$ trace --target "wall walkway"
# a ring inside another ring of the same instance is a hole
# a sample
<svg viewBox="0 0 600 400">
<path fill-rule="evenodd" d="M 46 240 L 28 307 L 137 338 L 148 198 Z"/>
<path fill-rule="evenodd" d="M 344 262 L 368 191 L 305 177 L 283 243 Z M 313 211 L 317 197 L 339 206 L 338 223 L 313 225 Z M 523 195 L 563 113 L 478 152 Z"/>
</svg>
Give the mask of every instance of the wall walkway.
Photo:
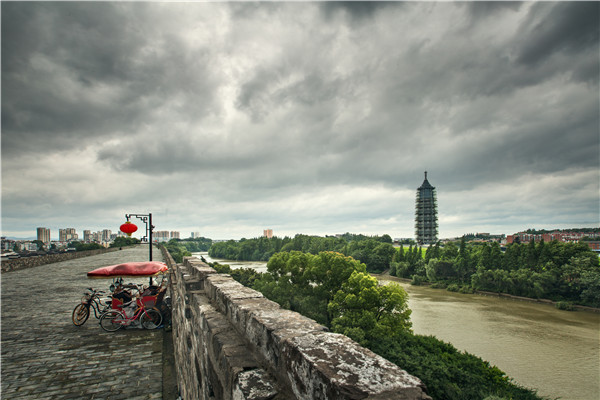
<svg viewBox="0 0 600 400">
<path fill-rule="evenodd" d="M 112 251 L 88 257 L 59 262 L 42 266 L 2 273 L 1 286 L 1 398 L 5 400 L 20 399 L 113 399 L 134 400 L 163 399 L 163 393 L 163 329 L 149 331 L 136 329 L 130 329 L 109 333 L 102 330 L 93 314 L 82 327 L 75 327 L 71 321 L 72 310 L 79 302 L 86 288 L 91 287 L 107 291 L 112 280 L 99 279 L 91 280 L 86 277 L 87 272 L 96 268 L 131 261 L 145 261 L 149 258 L 147 244 L 135 247 L 124 247 L 122 251 Z M 162 261 L 161 253 L 156 250 L 156 261 Z M 139 283 L 148 283 L 148 277 Z"/>
</svg>

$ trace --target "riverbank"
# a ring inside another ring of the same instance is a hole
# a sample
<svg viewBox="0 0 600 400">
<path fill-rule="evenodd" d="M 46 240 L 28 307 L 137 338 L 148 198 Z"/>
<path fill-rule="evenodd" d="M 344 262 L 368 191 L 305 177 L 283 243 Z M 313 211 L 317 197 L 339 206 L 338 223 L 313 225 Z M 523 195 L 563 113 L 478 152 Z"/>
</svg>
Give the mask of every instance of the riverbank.
<svg viewBox="0 0 600 400">
<path fill-rule="evenodd" d="M 512 295 L 504 293 L 474 290 L 471 294 L 504 298 L 514 300 L 529 302 L 533 303 L 550 305 L 560 309 L 557 305 L 559 302 L 554 301 L 547 299 L 538 299 Z M 379 280 L 387 280 L 396 281 L 409 284 L 413 281 L 411 279 L 398 277 L 387 274 L 389 273 L 375 274 L 371 273 L 371 275 L 375 277 Z M 567 311 L 582 311 L 600 313 L 600 308 L 572 304 L 573 309 Z M 447 291 L 445 288 L 440 288 L 434 287 L 428 282 L 416 286 L 421 286 Z"/>
</svg>

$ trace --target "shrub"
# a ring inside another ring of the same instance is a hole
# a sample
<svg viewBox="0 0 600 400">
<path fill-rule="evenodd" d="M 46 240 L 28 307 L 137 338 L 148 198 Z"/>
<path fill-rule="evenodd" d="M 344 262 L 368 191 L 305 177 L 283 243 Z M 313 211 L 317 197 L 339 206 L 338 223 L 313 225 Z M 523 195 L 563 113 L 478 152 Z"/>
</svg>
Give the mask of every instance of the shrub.
<svg viewBox="0 0 600 400">
<path fill-rule="evenodd" d="M 412 278 L 411 285 L 415 285 L 417 286 L 421 285 L 426 281 L 426 277 L 419 275 L 413 275 Z"/>
<path fill-rule="evenodd" d="M 458 292 L 460 288 L 458 284 L 451 284 L 447 286 L 446 290 L 452 292 Z"/>
<path fill-rule="evenodd" d="M 573 303 L 566 301 L 560 301 L 555 304 L 555 307 L 560 310 L 573 311 L 575 308 L 573 304 Z"/>
</svg>

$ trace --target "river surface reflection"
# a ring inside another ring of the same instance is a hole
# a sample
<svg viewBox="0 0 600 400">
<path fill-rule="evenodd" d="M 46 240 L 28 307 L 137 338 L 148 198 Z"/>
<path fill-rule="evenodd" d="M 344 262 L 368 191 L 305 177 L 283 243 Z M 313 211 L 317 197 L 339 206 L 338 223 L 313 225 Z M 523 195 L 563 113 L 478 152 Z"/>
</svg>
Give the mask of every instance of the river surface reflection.
<svg viewBox="0 0 600 400">
<path fill-rule="evenodd" d="M 418 334 L 433 335 L 442 340 L 451 343 L 457 348 L 478 356 L 501 369 L 521 385 L 538 390 L 539 395 L 555 398 L 578 400 L 600 400 L 600 314 L 580 311 L 574 312 L 561 311 L 549 305 L 488 296 L 461 294 L 398 282 L 408 293 L 414 332 Z M 214 259 L 223 264 L 228 264 L 233 268 L 247 267 L 266 272 L 266 262 L 240 262 Z M 394 280 L 393 276 L 379 279 L 383 281 Z M 213 261 L 205 252 L 201 254 L 209 261 Z"/>
</svg>

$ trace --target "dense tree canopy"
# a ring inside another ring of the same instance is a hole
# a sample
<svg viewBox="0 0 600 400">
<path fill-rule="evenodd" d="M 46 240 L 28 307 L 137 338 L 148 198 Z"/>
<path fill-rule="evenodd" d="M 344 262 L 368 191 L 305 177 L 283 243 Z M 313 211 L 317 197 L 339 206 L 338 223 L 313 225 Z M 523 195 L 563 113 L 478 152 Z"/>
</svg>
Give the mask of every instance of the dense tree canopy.
<svg viewBox="0 0 600 400">
<path fill-rule="evenodd" d="M 140 243 L 140 240 L 136 238 L 132 237 L 118 236 L 110 245 L 110 247 L 123 247 L 138 244 Z"/>
<path fill-rule="evenodd" d="M 355 271 L 336 293 L 328 306 L 328 311 L 332 317 L 331 326 L 333 331 L 344 334 L 366 346 L 382 337 L 391 335 L 402 330 L 409 330 L 411 326 L 410 317 L 411 312 L 407 305 L 408 295 L 398 284 L 392 283 L 380 286 L 376 278 L 362 272 Z"/>
<path fill-rule="evenodd" d="M 336 237 L 330 236 L 326 237 L 303 235 L 299 234 L 292 238 L 286 237 L 282 239 L 275 237 L 270 239 L 263 237 L 252 239 L 242 239 L 237 242 L 233 240 L 215 243 L 210 248 L 209 253 L 210 257 L 232 260 L 261 261 L 268 261 L 273 254 L 280 252 L 298 251 L 313 254 L 325 251 L 338 252 L 350 256 L 359 261 L 366 264 L 368 270 L 374 272 L 381 272 L 388 268 L 396 252 L 389 235 L 368 237 L 364 235 L 355 235 L 348 233 Z"/>
<path fill-rule="evenodd" d="M 262 238 L 214 243 L 208 253 L 213 257 L 240 260 L 269 260 L 275 253 L 297 251 L 314 254 L 324 251 L 338 252 L 364 263 L 368 272 L 379 273 L 388 270 L 391 275 L 413 279 L 414 283 L 425 282 L 461 288 L 461 290 L 471 292 L 475 290 L 492 291 L 527 297 L 552 299 L 596 307 L 600 307 L 600 297 L 595 289 L 600 281 L 600 269 L 598 265 L 598 256 L 584 243 L 541 242 L 513 243 L 503 251 L 498 242 L 470 244 L 463 237 L 459 243 L 449 242 L 442 246 L 439 242 L 425 250 L 415 245 L 393 247 L 389 235 L 370 237 L 362 235 L 345 234 L 338 237 L 325 237 L 297 235 L 293 238 Z"/>
<path fill-rule="evenodd" d="M 75 248 L 77 252 L 78 251 L 83 251 L 90 250 L 101 249 L 104 247 L 103 246 L 97 243 L 86 243 L 78 241 L 73 241 L 69 243 L 69 247 Z"/>
<path fill-rule="evenodd" d="M 555 241 L 548 243 L 542 241 L 538 243 L 532 242 L 525 244 L 514 243 L 508 246 L 504 252 L 497 242 L 490 243 L 466 244 L 463 239 L 459 245 L 449 243 L 442 247 L 438 244 L 427 249 L 424 260 L 397 256 L 391 265 L 390 274 L 411 279 L 418 282 L 428 281 L 437 285 L 459 288 L 464 291 L 482 290 L 534 298 L 545 298 L 557 301 L 564 301 L 596 307 L 600 307 L 600 297 L 597 290 L 600 280 L 600 269 L 597 255 L 584 243 L 566 243 Z"/>
<path fill-rule="evenodd" d="M 335 252 L 322 252 L 315 255 L 298 251 L 276 253 L 269 261 L 267 265 L 268 273 L 263 274 L 262 278 L 254 282 L 254 287 L 267 297 L 279 303 L 284 307 L 301 313 L 329 327 L 332 317 L 327 306 L 337 292 L 355 271 L 366 272 L 365 265 L 351 258 Z"/>
</svg>

